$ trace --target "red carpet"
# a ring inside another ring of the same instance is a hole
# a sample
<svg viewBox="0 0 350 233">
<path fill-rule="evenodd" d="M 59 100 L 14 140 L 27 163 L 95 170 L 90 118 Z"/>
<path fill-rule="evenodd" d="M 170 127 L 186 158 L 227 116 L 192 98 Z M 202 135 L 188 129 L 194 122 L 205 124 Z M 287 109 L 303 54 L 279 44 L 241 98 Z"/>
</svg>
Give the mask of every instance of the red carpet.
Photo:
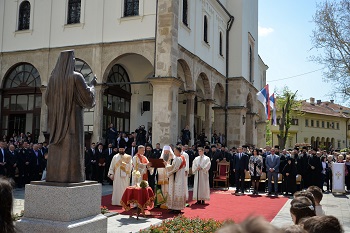
<svg viewBox="0 0 350 233">
<path fill-rule="evenodd" d="M 199 217 L 200 218 L 207 219 L 211 218 L 217 220 L 221 220 L 232 219 L 236 222 L 240 222 L 250 215 L 259 216 L 263 216 L 267 221 L 271 221 L 276 215 L 289 198 L 281 197 L 268 197 L 264 195 L 260 196 L 247 195 L 239 196 L 232 195 L 232 191 L 226 191 L 212 190 L 210 198 L 212 198 L 204 205 L 196 205 L 194 200 L 192 202 L 192 192 L 190 192 L 190 206 L 185 208 L 183 211 L 185 216 L 191 218 Z M 170 214 L 168 210 L 157 208 L 155 208 L 145 213 L 150 217 L 153 217 L 163 219 L 174 217 L 174 214 Z M 117 212 L 121 214 L 129 215 L 131 213 L 123 210 L 122 207 L 114 206 L 110 205 L 112 195 L 102 196 L 102 205 L 107 206 L 108 209 L 113 212 Z"/>
</svg>

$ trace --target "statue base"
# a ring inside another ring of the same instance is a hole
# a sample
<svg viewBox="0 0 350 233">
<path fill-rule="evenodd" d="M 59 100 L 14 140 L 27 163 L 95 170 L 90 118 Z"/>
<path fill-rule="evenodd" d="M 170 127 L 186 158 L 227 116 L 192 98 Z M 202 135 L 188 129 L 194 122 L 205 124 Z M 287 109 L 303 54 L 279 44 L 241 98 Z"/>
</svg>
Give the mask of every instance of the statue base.
<svg viewBox="0 0 350 233">
<path fill-rule="evenodd" d="M 16 226 L 21 232 L 32 233 L 36 232 L 59 233 L 75 233 L 86 232 L 107 233 L 107 218 L 101 214 L 100 208 L 101 204 L 102 184 L 87 182 L 77 183 L 76 185 L 62 186 L 51 184 L 45 185 L 45 182 L 33 183 L 26 185 L 25 192 L 24 214 L 23 218 L 16 222 Z"/>
</svg>

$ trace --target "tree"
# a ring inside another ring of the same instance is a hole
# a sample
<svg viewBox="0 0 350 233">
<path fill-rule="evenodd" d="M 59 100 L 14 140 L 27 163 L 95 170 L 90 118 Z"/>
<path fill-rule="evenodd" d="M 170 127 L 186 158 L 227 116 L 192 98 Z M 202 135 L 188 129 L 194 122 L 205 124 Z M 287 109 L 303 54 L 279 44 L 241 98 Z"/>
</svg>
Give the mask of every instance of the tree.
<svg viewBox="0 0 350 233">
<path fill-rule="evenodd" d="M 301 114 L 300 110 L 301 102 L 297 100 L 296 99 L 296 95 L 297 91 L 294 93 L 290 91 L 287 87 L 284 87 L 284 88 L 281 95 L 277 95 L 276 101 L 277 100 L 276 106 L 277 108 L 281 113 L 281 115 L 279 119 L 279 134 L 277 134 L 278 140 L 278 142 L 280 149 L 284 149 L 289 135 L 289 130 L 291 126 L 292 121 L 291 123 L 293 112 L 297 110 L 297 114 Z"/>
<path fill-rule="evenodd" d="M 315 49 L 322 51 L 322 54 L 320 54 L 310 57 L 312 61 L 314 61 L 325 66 L 324 76 L 324 80 L 332 82 L 334 87 L 335 94 L 342 94 L 342 96 L 346 101 L 350 99 L 350 29 L 349 25 L 350 19 L 350 0 L 330 1 L 328 0 L 317 5 L 317 9 L 315 14 L 313 17 L 313 21 L 317 27 L 313 31 L 311 38 L 314 50 Z"/>
</svg>

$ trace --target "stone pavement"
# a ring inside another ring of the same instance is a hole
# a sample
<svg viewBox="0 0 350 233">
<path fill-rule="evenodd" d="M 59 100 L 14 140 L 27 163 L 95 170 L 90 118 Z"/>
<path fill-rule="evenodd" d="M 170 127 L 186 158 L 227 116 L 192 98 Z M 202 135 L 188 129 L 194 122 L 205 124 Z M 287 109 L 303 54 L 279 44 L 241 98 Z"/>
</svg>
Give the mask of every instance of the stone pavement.
<svg viewBox="0 0 350 233">
<path fill-rule="evenodd" d="M 324 193 L 322 203 L 323 208 L 327 215 L 332 215 L 338 218 L 342 225 L 345 232 L 350 232 L 350 195 L 335 195 L 331 193 Z M 161 223 L 161 220 L 154 218 L 147 218 L 139 217 L 138 221 L 135 216 L 131 218 L 126 215 L 116 215 L 108 218 L 108 233 L 120 233 L 139 232 L 140 229 L 145 229 L 152 225 Z M 274 219 L 272 220 L 272 224 L 280 227 L 287 226 L 293 224 L 291 218 L 289 210 L 290 206 L 291 199 L 286 202 Z M 14 204 L 14 213 L 20 213 L 24 208 L 24 189 L 14 189 L 14 196 L 15 197 Z M 102 188 L 102 196 L 107 195 L 112 193 L 112 186 L 108 185 L 104 185 Z M 37 197 L 40 198 L 46 198 L 44 197 Z"/>
<path fill-rule="evenodd" d="M 331 215 L 337 217 L 342 225 L 345 232 L 350 232 L 350 194 L 344 195 L 338 195 L 330 193 L 324 193 L 323 198 L 321 202 L 322 207 L 326 214 L 327 215 Z M 276 226 L 280 227 L 287 226 L 293 224 L 289 210 L 290 206 L 291 199 L 286 202 L 286 203 L 281 209 L 274 219 L 273 219 L 271 223 Z"/>
</svg>

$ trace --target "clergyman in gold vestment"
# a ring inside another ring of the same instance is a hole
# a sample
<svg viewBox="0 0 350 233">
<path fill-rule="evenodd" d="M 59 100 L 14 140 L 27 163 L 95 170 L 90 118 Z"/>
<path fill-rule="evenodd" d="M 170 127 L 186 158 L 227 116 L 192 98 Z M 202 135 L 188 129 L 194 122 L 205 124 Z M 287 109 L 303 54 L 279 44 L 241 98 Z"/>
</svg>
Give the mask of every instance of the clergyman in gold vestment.
<svg viewBox="0 0 350 233">
<path fill-rule="evenodd" d="M 74 71 L 75 63 L 74 51 L 70 50 L 61 52 L 54 69 L 51 74 L 48 84 L 45 98 L 48 109 L 48 131 L 50 135 L 46 182 L 74 183 L 85 182 L 84 155 L 84 140 L 83 117 L 83 108 L 92 108 L 95 104 L 94 84 L 96 83 L 95 78 L 92 82 L 91 88 L 86 84 L 82 75 Z"/>
</svg>

